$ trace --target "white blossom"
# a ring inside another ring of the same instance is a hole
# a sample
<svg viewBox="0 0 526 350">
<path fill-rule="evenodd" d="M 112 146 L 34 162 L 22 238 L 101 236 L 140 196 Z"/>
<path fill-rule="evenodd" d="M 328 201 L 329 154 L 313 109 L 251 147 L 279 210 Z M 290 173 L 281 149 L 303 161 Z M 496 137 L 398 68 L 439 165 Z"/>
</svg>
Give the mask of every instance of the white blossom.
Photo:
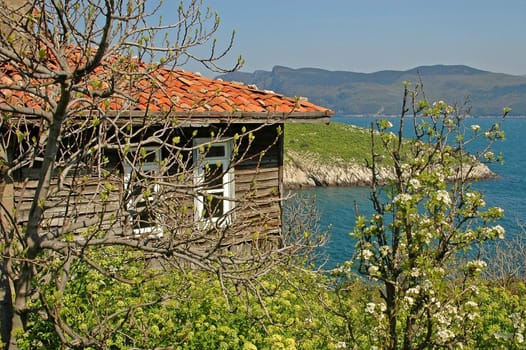
<svg viewBox="0 0 526 350">
<path fill-rule="evenodd" d="M 406 294 L 411 295 L 418 295 L 420 292 L 420 286 L 415 286 L 417 287 L 414 287 L 407 289 Z"/>
<path fill-rule="evenodd" d="M 472 321 L 480 317 L 480 314 L 476 312 L 474 313 L 468 313 L 466 317 L 470 320 Z"/>
<path fill-rule="evenodd" d="M 485 261 L 481 260 L 472 260 L 474 261 L 469 261 L 466 266 L 469 270 L 473 270 L 476 272 L 480 272 L 487 267 L 487 263 Z"/>
<path fill-rule="evenodd" d="M 473 192 L 467 192 L 465 195 L 465 199 L 469 202 L 470 202 L 474 205 L 480 207 L 485 207 L 486 204 L 482 197 L 478 194 Z"/>
<path fill-rule="evenodd" d="M 387 308 L 386 304 L 382 302 L 380 303 L 377 304 L 377 305 L 379 308 L 381 312 L 385 312 Z"/>
<path fill-rule="evenodd" d="M 342 341 L 338 342 L 335 346 L 335 349 L 347 349 L 347 347 L 346 342 Z"/>
<path fill-rule="evenodd" d="M 475 125 L 471 125 L 471 129 L 476 132 L 480 130 L 480 125 L 474 124 Z"/>
<path fill-rule="evenodd" d="M 478 306 L 478 304 L 476 302 L 472 301 L 467 301 L 465 304 L 465 306 L 472 308 L 477 308 Z"/>
<path fill-rule="evenodd" d="M 494 153 L 490 151 L 489 151 L 484 154 L 484 158 L 486 158 L 488 160 L 493 160 L 494 158 Z"/>
<path fill-rule="evenodd" d="M 497 226 L 481 228 L 481 230 L 485 237 L 491 239 L 496 238 L 503 239 L 505 235 L 505 229 L 500 225 L 495 225 Z"/>
<path fill-rule="evenodd" d="M 370 302 L 366 304 L 365 311 L 368 313 L 373 314 L 376 306 L 376 304 L 372 302 Z"/>
<path fill-rule="evenodd" d="M 405 193 L 401 193 L 396 196 L 393 201 L 397 204 L 404 204 L 412 199 L 412 196 L 409 194 Z"/>
<path fill-rule="evenodd" d="M 371 275 L 377 275 L 379 270 L 378 266 L 374 265 L 371 265 L 368 269 L 368 273 Z"/>
<path fill-rule="evenodd" d="M 472 285 L 467 288 L 472 291 L 472 293 L 473 291 L 475 295 L 479 295 L 480 291 L 478 286 Z"/>
<path fill-rule="evenodd" d="M 451 330 L 444 328 L 440 328 L 442 329 L 438 330 L 437 335 L 442 342 L 444 343 L 453 338 L 455 335 Z"/>
<path fill-rule="evenodd" d="M 380 254 L 384 257 L 391 253 L 391 247 L 386 245 L 379 247 Z"/>
<path fill-rule="evenodd" d="M 505 235 L 505 230 L 501 225 L 497 225 L 492 228 L 492 229 L 495 234 L 495 237 L 500 238 L 498 239 L 503 239 Z"/>
<path fill-rule="evenodd" d="M 409 180 L 409 184 L 414 190 L 418 190 L 421 186 L 420 181 L 417 179 L 413 178 Z"/>
<path fill-rule="evenodd" d="M 361 256 L 364 260 L 368 260 L 374 255 L 373 252 L 368 249 L 362 249 L 361 252 Z"/>
<path fill-rule="evenodd" d="M 437 192 L 436 199 L 442 204 L 448 206 L 451 204 L 451 200 L 449 194 L 446 190 L 438 190 Z"/>
<path fill-rule="evenodd" d="M 443 326 L 447 326 L 449 325 L 451 321 L 450 319 L 445 313 L 441 312 L 435 315 L 435 319 L 436 319 L 438 324 Z"/>
</svg>

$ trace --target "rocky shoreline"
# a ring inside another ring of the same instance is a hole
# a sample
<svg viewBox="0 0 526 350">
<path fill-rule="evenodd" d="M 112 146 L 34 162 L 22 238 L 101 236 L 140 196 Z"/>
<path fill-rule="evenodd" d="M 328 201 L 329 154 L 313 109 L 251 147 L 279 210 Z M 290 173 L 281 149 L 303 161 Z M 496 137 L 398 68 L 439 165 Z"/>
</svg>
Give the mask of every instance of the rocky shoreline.
<svg viewBox="0 0 526 350">
<path fill-rule="evenodd" d="M 288 150 L 285 157 L 284 172 L 284 186 L 290 189 L 323 186 L 366 186 L 371 184 L 371 172 L 365 166 L 353 163 L 346 163 L 341 160 L 336 160 L 330 164 L 321 163 L 318 158 L 313 155 L 296 153 Z M 495 178 L 498 176 L 493 172 L 484 164 L 479 164 L 473 169 L 471 178 L 478 180 Z M 380 182 L 384 182 L 395 176 L 391 169 L 384 168 L 379 170 L 379 178 Z"/>
</svg>

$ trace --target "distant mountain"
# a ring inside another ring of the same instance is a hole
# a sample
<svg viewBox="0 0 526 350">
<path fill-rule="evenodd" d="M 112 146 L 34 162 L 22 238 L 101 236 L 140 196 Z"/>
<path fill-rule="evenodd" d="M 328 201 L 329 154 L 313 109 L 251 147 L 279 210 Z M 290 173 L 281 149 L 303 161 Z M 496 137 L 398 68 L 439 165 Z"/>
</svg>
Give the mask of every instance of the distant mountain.
<svg viewBox="0 0 526 350">
<path fill-rule="evenodd" d="M 359 114 L 375 114 L 396 115 L 401 112 L 402 82 L 407 81 L 414 83 L 422 80 L 427 98 L 432 101 L 441 99 L 451 103 L 463 104 L 467 100 L 472 107 L 471 114 L 480 116 L 491 115 L 500 115 L 503 107 L 512 107 L 512 115 L 526 115 L 526 77 L 489 72 L 461 65 L 436 65 L 432 66 L 423 66 L 405 71 L 386 70 L 373 73 L 361 73 L 342 71 L 333 71 L 311 68 L 293 69 L 277 65 L 270 71 L 257 71 L 253 73 L 237 72 L 227 74 L 217 77 L 229 81 L 238 81 L 248 84 L 254 84 L 260 89 L 270 90 L 287 95 L 308 97 L 310 101 L 331 108 L 340 115 Z"/>
</svg>

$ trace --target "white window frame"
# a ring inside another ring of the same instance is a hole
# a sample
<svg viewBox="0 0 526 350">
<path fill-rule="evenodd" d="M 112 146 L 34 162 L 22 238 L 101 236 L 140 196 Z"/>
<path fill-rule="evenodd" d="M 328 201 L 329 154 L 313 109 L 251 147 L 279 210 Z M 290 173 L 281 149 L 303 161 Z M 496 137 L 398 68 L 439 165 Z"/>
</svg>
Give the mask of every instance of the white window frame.
<svg viewBox="0 0 526 350">
<path fill-rule="evenodd" d="M 128 191 L 132 174 L 140 165 L 140 171 L 145 172 L 152 172 L 157 175 L 160 174 L 160 165 L 162 158 L 161 154 L 162 154 L 160 147 L 150 146 L 144 146 L 142 147 L 132 147 L 128 154 L 134 156 L 143 149 L 148 153 L 154 153 L 155 157 L 154 161 L 145 162 L 138 164 L 132 164 L 129 158 L 125 156 L 124 167 L 124 177 L 125 191 Z M 134 235 L 140 235 L 149 234 L 158 238 L 162 237 L 162 230 L 158 224 L 146 227 L 133 228 L 136 225 L 134 215 L 130 215 L 130 222 Z M 126 204 L 127 211 L 136 211 L 135 207 L 137 202 L 136 198 L 131 198 Z M 147 198 L 139 199 L 138 202 L 151 201 L 155 200 L 153 195 Z M 155 183 L 153 187 L 153 192 L 155 193 L 159 192 L 160 188 L 159 184 Z"/>
<path fill-rule="evenodd" d="M 235 187 L 234 179 L 235 179 L 234 169 L 230 167 L 230 160 L 232 152 L 232 140 L 222 140 L 212 141 L 208 138 L 194 138 L 193 143 L 194 149 L 193 153 L 194 165 L 194 182 L 198 194 L 194 201 L 196 222 L 204 223 L 218 223 L 221 225 L 226 225 L 232 223 L 232 211 L 234 207 Z M 223 201 L 223 212 L 220 216 L 209 218 L 203 216 L 205 196 L 215 193 L 222 193 Z M 205 164 L 218 164 L 219 162 L 222 167 L 222 187 L 219 189 L 208 189 L 204 186 L 205 174 Z M 224 147 L 224 156 L 207 156 L 206 146 L 216 147 L 220 146 Z M 201 152 L 204 146 L 204 152 Z"/>
</svg>

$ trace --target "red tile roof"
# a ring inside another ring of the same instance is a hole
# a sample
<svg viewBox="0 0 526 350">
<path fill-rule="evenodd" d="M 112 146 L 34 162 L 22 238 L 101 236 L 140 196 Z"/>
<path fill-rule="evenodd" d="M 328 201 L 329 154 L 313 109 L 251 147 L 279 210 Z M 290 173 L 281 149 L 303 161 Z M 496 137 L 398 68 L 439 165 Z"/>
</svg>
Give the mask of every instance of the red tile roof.
<svg viewBox="0 0 526 350">
<path fill-rule="evenodd" d="M 199 117 L 217 117 L 224 116 L 241 121 L 255 117 L 281 120 L 292 118 L 306 121 L 319 119 L 327 122 L 333 112 L 327 108 L 316 105 L 301 98 L 291 98 L 273 92 L 261 90 L 238 83 L 211 79 L 200 76 L 199 74 L 159 67 L 145 75 L 144 71 L 153 67 L 129 59 L 125 68 L 133 67 L 131 74 L 128 70 L 122 70 L 117 88 L 122 94 L 116 94 L 102 102 L 100 106 L 107 114 L 120 113 L 124 110 L 140 112 L 167 114 L 171 116 Z M 14 83 L 23 84 L 23 77 L 18 73 L 8 73 L 15 71 L 4 66 L 0 68 L 0 83 L 5 87 L 0 89 L 0 104 L 5 103 L 14 105 L 22 103 L 25 107 L 40 109 L 46 101 L 21 90 L 7 89 L 6 86 Z M 91 85 L 87 84 L 90 91 L 102 90 L 108 86 L 109 77 L 116 73 L 110 65 L 100 65 L 91 79 Z M 46 92 L 45 96 L 50 96 L 50 92 Z"/>
</svg>

